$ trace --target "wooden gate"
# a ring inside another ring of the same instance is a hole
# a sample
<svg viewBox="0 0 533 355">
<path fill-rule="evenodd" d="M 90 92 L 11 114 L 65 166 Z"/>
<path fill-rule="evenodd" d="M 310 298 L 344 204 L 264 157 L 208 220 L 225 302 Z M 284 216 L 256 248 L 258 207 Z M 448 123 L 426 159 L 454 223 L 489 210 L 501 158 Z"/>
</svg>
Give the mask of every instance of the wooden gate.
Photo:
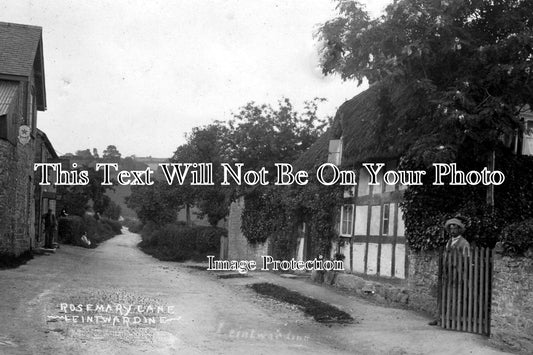
<svg viewBox="0 0 533 355">
<path fill-rule="evenodd" d="M 447 329 L 490 335 L 490 313 L 492 282 L 492 250 L 488 248 L 476 248 L 470 248 L 470 255 L 456 250 L 442 253 L 439 264 L 440 272 L 440 288 L 439 303 L 441 326 Z"/>
</svg>

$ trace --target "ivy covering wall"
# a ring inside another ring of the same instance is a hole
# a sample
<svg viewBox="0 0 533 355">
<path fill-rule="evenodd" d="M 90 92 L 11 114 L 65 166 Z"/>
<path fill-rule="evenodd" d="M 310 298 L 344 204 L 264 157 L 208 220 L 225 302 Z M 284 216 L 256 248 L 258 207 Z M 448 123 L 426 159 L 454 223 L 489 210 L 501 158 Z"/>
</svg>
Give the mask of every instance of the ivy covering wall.
<svg viewBox="0 0 533 355">
<path fill-rule="evenodd" d="M 447 184 L 440 186 L 432 186 L 433 178 L 432 169 L 428 169 L 423 185 L 410 187 L 404 194 L 403 208 L 406 228 L 406 236 L 411 250 L 433 250 L 444 246 L 449 236 L 443 232 L 443 224 L 448 218 L 459 216 L 463 218 L 466 227 L 465 236 L 473 245 L 494 247 L 499 240 L 508 254 L 523 254 L 533 247 L 533 157 L 499 153 L 496 157 L 496 169 L 502 171 L 506 178 L 504 184 L 494 187 L 494 208 L 486 203 L 487 186 L 451 186 Z M 458 168 L 464 171 L 484 169 L 480 162 L 458 159 Z"/>
<path fill-rule="evenodd" d="M 533 157 L 508 154 L 504 152 L 496 156 L 496 169 L 504 173 L 506 180 L 502 185 L 494 187 L 495 203 L 494 208 L 486 203 L 487 186 L 452 186 L 446 183 L 442 186 L 433 185 L 433 169 L 428 169 L 422 185 L 409 187 L 404 194 L 404 200 L 401 204 L 404 213 L 407 243 L 412 251 L 435 250 L 444 246 L 449 237 L 443 230 L 444 223 L 447 219 L 458 216 L 462 217 L 466 226 L 465 236 L 472 245 L 493 247 L 497 242 L 501 242 L 507 254 L 524 254 L 533 251 Z M 320 254 L 329 255 L 332 240 L 338 238 L 337 223 L 339 207 L 342 202 L 342 189 L 338 186 L 324 186 L 314 181 L 305 186 L 294 186 L 283 188 L 279 186 L 257 189 L 246 195 L 242 223 L 243 233 L 251 243 L 263 242 L 270 237 L 273 247 L 273 251 L 278 257 L 289 258 L 294 256 L 299 235 L 298 227 L 305 223 L 312 247 L 313 256 Z M 456 157 L 457 167 L 463 171 L 482 170 L 484 166 L 481 161 Z M 421 163 L 407 158 L 402 161 L 400 169 L 422 169 Z"/>
<path fill-rule="evenodd" d="M 324 186 L 316 182 L 310 181 L 307 185 L 286 187 L 274 186 L 257 189 L 245 196 L 245 206 L 242 216 L 242 231 L 250 243 L 261 243 L 271 238 L 273 252 L 276 257 L 291 258 L 296 250 L 299 229 L 305 222 L 308 241 L 312 244 L 311 251 L 313 257 L 320 254 L 328 255 L 331 247 L 331 242 L 337 235 L 336 229 L 338 208 L 342 194 L 342 188 L 333 186 Z"/>
</svg>

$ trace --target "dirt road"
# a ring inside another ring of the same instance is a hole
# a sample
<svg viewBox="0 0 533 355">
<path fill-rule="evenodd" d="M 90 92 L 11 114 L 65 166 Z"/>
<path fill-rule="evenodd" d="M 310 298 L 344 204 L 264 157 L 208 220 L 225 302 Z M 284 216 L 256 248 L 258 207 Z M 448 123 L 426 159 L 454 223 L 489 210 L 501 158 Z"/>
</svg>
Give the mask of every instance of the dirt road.
<svg viewBox="0 0 533 355">
<path fill-rule="evenodd" d="M 141 252 L 136 246 L 140 239 L 137 234 L 125 233 L 106 242 L 96 249 L 62 246 L 55 254 L 39 256 L 17 269 L 0 271 L 0 354 L 290 354 L 294 353 L 319 354 L 493 354 L 501 353 L 489 347 L 485 338 L 468 334 L 447 331 L 427 326 L 427 319 L 409 311 L 380 307 L 354 297 L 343 295 L 301 280 L 287 280 L 271 274 L 257 272 L 246 278 L 220 279 L 208 272 L 182 264 L 159 261 Z M 326 325 L 317 323 L 295 307 L 257 296 L 246 284 L 264 281 L 274 282 L 336 305 L 357 319 L 354 325 Z"/>
</svg>

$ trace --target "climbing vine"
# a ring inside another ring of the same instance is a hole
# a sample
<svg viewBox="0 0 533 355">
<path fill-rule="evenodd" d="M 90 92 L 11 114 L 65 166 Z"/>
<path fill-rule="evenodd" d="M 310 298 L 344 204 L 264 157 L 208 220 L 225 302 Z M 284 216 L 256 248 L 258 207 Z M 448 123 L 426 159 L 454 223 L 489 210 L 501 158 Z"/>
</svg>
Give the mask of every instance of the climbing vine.
<svg viewBox="0 0 533 355">
<path fill-rule="evenodd" d="M 342 190 L 339 186 L 324 186 L 316 182 L 310 181 L 306 186 L 293 186 L 284 188 L 276 187 L 257 189 L 245 196 L 245 207 L 243 211 L 241 229 L 248 240 L 252 243 L 264 242 L 271 237 L 274 254 L 281 256 L 291 256 L 290 252 L 296 248 L 296 244 L 299 234 L 298 229 L 304 223 L 306 224 L 308 240 L 312 245 L 312 254 L 328 254 L 331 246 L 331 242 L 336 236 L 335 226 L 338 208 Z"/>
<path fill-rule="evenodd" d="M 502 171 L 505 175 L 506 179 L 504 184 L 495 187 L 495 204 L 493 208 L 486 203 L 487 187 L 482 185 L 474 186 L 451 186 L 447 184 L 440 186 L 433 185 L 432 169 L 428 169 L 422 185 L 418 186 L 412 186 L 404 193 L 404 200 L 401 205 L 404 212 L 406 235 L 410 248 L 416 250 L 428 250 L 437 249 L 446 243 L 448 236 L 444 234 L 442 227 L 447 218 L 458 216 L 463 218 L 466 227 L 465 236 L 473 245 L 493 247 L 498 241 L 502 241 L 506 250 L 513 253 L 524 253 L 533 243 L 525 243 L 524 238 L 520 231 L 528 230 L 527 226 L 522 227 L 521 223 L 533 217 L 533 183 L 530 178 L 533 174 L 533 157 L 505 155 L 501 153 L 496 158 L 496 169 Z M 458 156 L 458 168 L 465 171 L 480 170 L 480 163 L 470 160 L 463 160 Z M 404 161 L 403 166 L 409 166 L 409 161 Z M 516 227 L 505 229 L 511 224 Z"/>
</svg>

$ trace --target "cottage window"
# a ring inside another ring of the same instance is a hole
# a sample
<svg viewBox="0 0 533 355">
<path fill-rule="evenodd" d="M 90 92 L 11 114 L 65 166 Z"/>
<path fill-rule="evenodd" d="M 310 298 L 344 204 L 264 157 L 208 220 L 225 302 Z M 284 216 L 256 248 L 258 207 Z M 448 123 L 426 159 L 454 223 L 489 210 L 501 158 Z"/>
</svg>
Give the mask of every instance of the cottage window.
<svg viewBox="0 0 533 355">
<path fill-rule="evenodd" d="M 526 131 L 524 133 L 522 150 L 522 154 L 525 155 L 533 155 L 533 120 L 529 120 L 525 122 L 525 127 Z"/>
<path fill-rule="evenodd" d="M 337 139 L 335 140 L 330 140 L 329 144 L 328 157 L 328 162 L 334 164 L 338 166 L 340 166 L 341 162 L 342 150 L 342 139 Z"/>
<path fill-rule="evenodd" d="M 350 187 L 344 189 L 344 193 L 343 197 L 346 198 L 350 198 L 355 196 L 355 189 L 356 185 L 354 185 Z"/>
<path fill-rule="evenodd" d="M 398 208 L 398 214 L 397 221 L 398 219 L 397 231 L 397 235 L 401 237 L 403 237 L 405 234 L 405 227 L 402 208 Z"/>
<path fill-rule="evenodd" d="M 382 218 L 382 235 L 388 235 L 389 233 L 390 210 L 390 204 L 385 204 L 383 205 Z"/>
<path fill-rule="evenodd" d="M 359 205 L 361 206 L 356 206 L 355 211 L 355 216 L 354 235 L 360 235 L 367 236 L 368 214 L 369 209 L 368 205 Z"/>
<path fill-rule="evenodd" d="M 371 236 L 379 236 L 380 231 L 381 213 L 381 205 L 372 205 L 370 209 L 370 226 L 369 231 Z"/>
<path fill-rule="evenodd" d="M 353 225 L 354 205 L 352 204 L 349 204 L 341 206 L 340 230 L 340 235 L 345 236 L 350 236 L 352 235 Z"/>
<path fill-rule="evenodd" d="M 0 138 L 8 140 L 8 122 L 7 115 L 0 115 Z"/>
<path fill-rule="evenodd" d="M 358 196 L 365 196 L 369 194 L 369 176 L 367 170 L 363 168 L 361 168 L 359 172 L 358 194 Z"/>
<path fill-rule="evenodd" d="M 385 167 L 382 170 L 384 171 L 397 170 L 397 166 L 395 162 L 389 162 L 391 161 L 387 162 Z M 385 192 L 391 192 L 395 191 L 396 187 L 396 185 L 390 185 L 383 182 L 384 186 Z"/>
</svg>

